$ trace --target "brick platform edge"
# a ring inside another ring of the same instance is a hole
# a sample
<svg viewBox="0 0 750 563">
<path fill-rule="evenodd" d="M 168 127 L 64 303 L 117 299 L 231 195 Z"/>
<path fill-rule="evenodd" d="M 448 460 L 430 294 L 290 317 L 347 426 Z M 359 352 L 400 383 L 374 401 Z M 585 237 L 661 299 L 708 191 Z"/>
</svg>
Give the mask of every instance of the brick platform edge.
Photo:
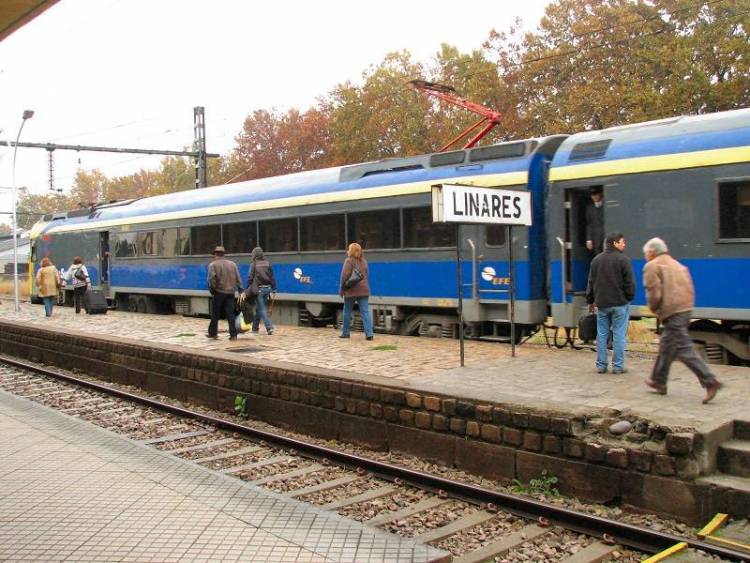
<svg viewBox="0 0 750 563">
<path fill-rule="evenodd" d="M 354 443 L 378 450 L 390 450 L 415 455 L 491 479 L 528 481 L 546 472 L 559 478 L 558 485 L 562 493 L 595 502 L 617 503 L 677 518 L 692 524 L 702 523 L 719 511 L 745 517 L 750 511 L 750 496 L 734 490 L 694 483 L 695 477 L 715 471 L 717 445 L 732 436 L 731 424 L 706 434 L 678 431 L 629 417 L 635 428 L 623 439 L 608 434 L 612 413 L 560 413 L 532 410 L 516 405 L 482 403 L 420 392 L 397 386 L 385 378 L 353 374 L 278 362 L 260 362 L 228 352 L 194 351 L 181 347 L 108 337 L 60 333 L 5 320 L 0 321 L 0 353 L 31 361 L 81 371 L 101 380 L 133 386 L 225 412 L 234 412 L 235 396 L 246 396 L 249 416 L 303 433 Z"/>
</svg>

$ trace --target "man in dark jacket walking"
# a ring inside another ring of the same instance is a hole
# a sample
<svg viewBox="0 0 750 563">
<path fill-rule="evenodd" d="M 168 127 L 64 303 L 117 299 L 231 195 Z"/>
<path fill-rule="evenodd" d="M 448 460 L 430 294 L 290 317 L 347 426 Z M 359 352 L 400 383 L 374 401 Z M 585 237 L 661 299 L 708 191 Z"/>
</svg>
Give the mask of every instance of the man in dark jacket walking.
<svg viewBox="0 0 750 563">
<path fill-rule="evenodd" d="M 605 240 L 606 247 L 604 252 L 596 256 L 591 264 L 586 295 L 590 310 L 597 309 L 597 357 L 596 364 L 597 372 L 602 374 L 607 372 L 608 363 L 607 344 L 610 329 L 613 334 L 613 351 L 612 366 L 614 374 L 625 373 L 625 359 L 624 355 L 629 317 L 629 305 L 635 294 L 635 280 L 630 259 L 623 253 L 626 243 L 624 236 L 620 233 L 608 235 Z"/>
<path fill-rule="evenodd" d="M 252 326 L 252 332 L 259 332 L 260 321 L 262 320 L 268 334 L 273 335 L 273 325 L 269 315 L 268 304 L 271 294 L 275 294 L 277 288 L 271 264 L 264 256 L 263 251 L 261 247 L 255 247 L 251 254 L 251 264 L 247 287 L 248 297 L 255 297 L 256 305 Z"/>
<path fill-rule="evenodd" d="M 237 328 L 235 323 L 234 300 L 235 290 L 242 290 L 239 272 L 236 264 L 225 258 L 225 250 L 223 246 L 217 246 L 214 252 L 215 260 L 208 266 L 208 285 L 212 298 L 211 320 L 208 329 L 207 338 L 218 339 L 218 322 L 223 310 L 229 324 L 230 340 L 237 340 Z"/>
</svg>

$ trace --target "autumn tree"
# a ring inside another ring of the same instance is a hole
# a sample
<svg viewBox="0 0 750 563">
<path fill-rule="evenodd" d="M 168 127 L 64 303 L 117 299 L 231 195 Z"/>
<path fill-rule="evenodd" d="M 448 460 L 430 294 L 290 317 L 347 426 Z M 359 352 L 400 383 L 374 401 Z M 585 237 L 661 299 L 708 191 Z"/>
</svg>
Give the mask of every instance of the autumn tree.
<svg viewBox="0 0 750 563">
<path fill-rule="evenodd" d="M 70 207 L 70 200 L 61 194 L 32 194 L 28 193 L 27 189 L 24 188 L 19 191 L 19 198 L 17 204 L 17 222 L 19 227 L 23 229 L 29 229 L 40 219 L 46 214 L 65 211 Z"/>
</svg>

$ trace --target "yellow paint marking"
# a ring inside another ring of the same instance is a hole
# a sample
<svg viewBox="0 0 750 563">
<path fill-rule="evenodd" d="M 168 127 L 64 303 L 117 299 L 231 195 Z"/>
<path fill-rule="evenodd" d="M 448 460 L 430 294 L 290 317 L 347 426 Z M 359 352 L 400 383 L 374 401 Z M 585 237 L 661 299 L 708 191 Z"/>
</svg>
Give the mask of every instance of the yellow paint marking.
<svg viewBox="0 0 750 563">
<path fill-rule="evenodd" d="M 673 154 L 621 159 L 551 168 L 550 173 L 550 181 L 558 181 L 624 174 L 632 174 L 665 170 L 673 170 L 745 162 L 750 162 L 750 146 L 744 146 Z"/>
<path fill-rule="evenodd" d="M 685 542 L 681 542 L 649 558 L 643 560 L 641 563 L 656 563 L 664 560 L 670 556 L 675 554 L 687 548 L 688 544 Z"/>
<path fill-rule="evenodd" d="M 725 545 L 738 550 L 744 551 L 750 553 L 750 545 L 746 544 L 736 541 L 716 536 L 706 536 L 705 539 L 706 542 L 721 545 Z"/>
<path fill-rule="evenodd" d="M 703 539 L 707 536 L 712 535 L 715 531 L 721 527 L 723 527 L 728 519 L 728 515 L 721 513 L 717 513 L 711 521 L 699 531 L 697 533 L 698 539 Z"/>
<path fill-rule="evenodd" d="M 81 224 L 54 226 L 47 232 L 54 233 L 94 230 L 123 225 L 132 225 L 200 217 L 213 216 L 251 211 L 311 205 L 343 201 L 369 199 L 431 192 L 431 187 L 436 184 L 455 183 L 471 184 L 481 187 L 495 187 L 517 185 L 525 185 L 528 180 L 528 174 L 525 170 L 507 173 L 444 179 L 376 187 L 297 196 L 254 202 L 244 202 L 228 205 L 209 207 L 116 219 L 96 221 Z"/>
</svg>

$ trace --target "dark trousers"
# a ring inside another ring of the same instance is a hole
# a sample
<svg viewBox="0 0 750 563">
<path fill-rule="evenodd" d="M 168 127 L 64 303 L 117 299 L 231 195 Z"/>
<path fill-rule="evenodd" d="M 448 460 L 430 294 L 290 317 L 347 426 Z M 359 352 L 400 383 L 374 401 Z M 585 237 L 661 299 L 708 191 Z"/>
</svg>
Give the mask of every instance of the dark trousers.
<svg viewBox="0 0 750 563">
<path fill-rule="evenodd" d="M 700 383 L 705 388 L 717 381 L 706 364 L 694 349 L 693 344 L 688 332 L 688 326 L 691 315 L 691 311 L 674 314 L 663 321 L 658 356 L 652 372 L 651 380 L 659 384 L 666 385 L 668 379 L 670 367 L 674 360 L 680 360 L 696 375 Z"/>
<path fill-rule="evenodd" d="M 218 330 L 218 323 L 223 311 L 226 318 L 229 324 L 229 330 L 230 336 L 237 336 L 237 329 L 235 323 L 234 298 L 234 294 L 220 293 L 214 293 L 212 301 L 211 320 L 209 325 L 208 332 L 208 336 L 217 336 Z"/>
<path fill-rule="evenodd" d="M 73 292 L 73 297 L 75 309 L 75 313 L 80 313 L 83 301 L 84 296 L 86 292 L 87 286 L 85 285 L 75 286 Z"/>
</svg>

